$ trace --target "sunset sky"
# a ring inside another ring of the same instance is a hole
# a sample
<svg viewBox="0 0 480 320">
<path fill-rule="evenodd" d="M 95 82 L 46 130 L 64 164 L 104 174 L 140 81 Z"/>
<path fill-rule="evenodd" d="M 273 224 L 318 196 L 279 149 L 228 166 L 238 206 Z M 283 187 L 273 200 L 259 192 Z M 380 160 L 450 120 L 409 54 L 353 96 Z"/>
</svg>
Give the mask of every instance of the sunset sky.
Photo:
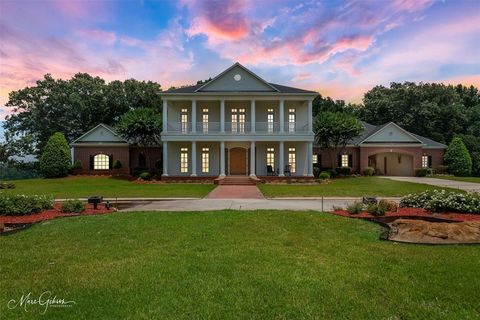
<svg viewBox="0 0 480 320">
<path fill-rule="evenodd" d="M 9 91 L 32 85 L 46 73 L 51 73 L 54 77 L 67 78 L 78 72 L 86 72 L 109 80 L 132 78 L 157 81 L 165 89 L 173 85 L 189 84 L 215 75 L 237 61 L 243 64 L 268 81 L 318 91 L 335 99 L 359 102 L 364 92 L 377 84 L 387 85 L 393 81 L 416 81 L 473 84 L 480 87 L 480 1 L 444 0 L 312 1 L 288 1 L 266 0 L 244 1 L 197 1 L 191 0 L 171 1 L 121 0 L 117 1 L 23 0 L 0 0 L 0 106 L 6 103 Z M 0 107 L 0 120 L 9 112 L 5 107 Z"/>
</svg>

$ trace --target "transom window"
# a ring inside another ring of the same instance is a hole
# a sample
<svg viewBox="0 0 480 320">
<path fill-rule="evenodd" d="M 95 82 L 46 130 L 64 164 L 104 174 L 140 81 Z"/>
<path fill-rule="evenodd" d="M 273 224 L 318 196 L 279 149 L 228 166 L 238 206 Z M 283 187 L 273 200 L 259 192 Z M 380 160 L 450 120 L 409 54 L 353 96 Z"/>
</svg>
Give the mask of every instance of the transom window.
<svg viewBox="0 0 480 320">
<path fill-rule="evenodd" d="M 290 133 L 294 132 L 295 130 L 295 117 L 296 115 L 295 110 L 294 108 L 290 108 L 289 110 L 288 108 L 288 129 Z"/>
<path fill-rule="evenodd" d="M 423 155 L 422 158 L 422 167 L 424 168 L 428 168 L 429 166 L 429 156 L 427 155 Z"/>
<path fill-rule="evenodd" d="M 270 109 L 272 108 L 268 109 L 267 110 L 267 129 L 268 133 L 273 133 L 274 129 L 274 109 Z"/>
<path fill-rule="evenodd" d="M 182 108 L 181 111 L 181 132 L 183 133 L 187 133 L 188 131 L 188 112 L 186 108 Z"/>
<path fill-rule="evenodd" d="M 181 148 L 180 157 L 180 172 L 183 173 L 188 173 L 188 148 Z"/>
<path fill-rule="evenodd" d="M 288 163 L 290 167 L 290 171 L 291 173 L 295 173 L 296 171 L 296 149 L 294 148 L 288 148 Z"/>
<path fill-rule="evenodd" d="M 208 173 L 209 171 L 209 148 L 202 148 L 202 173 Z"/>
<path fill-rule="evenodd" d="M 342 156 L 341 154 L 341 166 L 344 167 L 349 167 L 349 156 L 347 154 L 343 154 Z"/>
<path fill-rule="evenodd" d="M 209 111 L 208 108 L 204 108 L 203 110 L 202 121 L 203 131 L 204 133 L 208 133 L 208 129 L 209 115 L 208 116 Z"/>
<path fill-rule="evenodd" d="M 275 170 L 275 152 L 274 148 L 267 148 L 266 162 L 267 166 L 271 166 L 273 170 L 274 168 Z"/>
<path fill-rule="evenodd" d="M 107 170 L 109 169 L 110 157 L 104 154 L 98 154 L 94 156 L 93 163 L 93 169 L 96 170 Z"/>
</svg>

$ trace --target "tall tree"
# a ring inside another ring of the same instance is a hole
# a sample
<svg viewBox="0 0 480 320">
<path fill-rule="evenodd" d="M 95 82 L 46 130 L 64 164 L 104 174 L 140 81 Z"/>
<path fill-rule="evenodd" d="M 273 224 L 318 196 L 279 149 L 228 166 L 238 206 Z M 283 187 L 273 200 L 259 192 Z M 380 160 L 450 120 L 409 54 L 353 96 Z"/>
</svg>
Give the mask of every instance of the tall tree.
<svg viewBox="0 0 480 320">
<path fill-rule="evenodd" d="M 355 137 L 361 134 L 364 129 L 360 121 L 354 116 L 346 113 L 338 112 L 320 112 L 315 118 L 313 124 L 315 136 L 315 143 L 328 150 L 330 155 L 332 168 L 336 167 L 335 153 L 338 152 L 342 153 L 349 142 Z"/>
<path fill-rule="evenodd" d="M 448 172 L 456 176 L 467 176 L 471 175 L 472 167 L 472 160 L 470 156 L 466 147 L 461 138 L 457 137 L 453 138 L 446 151 L 444 156 L 444 160 L 448 167 Z"/>
</svg>

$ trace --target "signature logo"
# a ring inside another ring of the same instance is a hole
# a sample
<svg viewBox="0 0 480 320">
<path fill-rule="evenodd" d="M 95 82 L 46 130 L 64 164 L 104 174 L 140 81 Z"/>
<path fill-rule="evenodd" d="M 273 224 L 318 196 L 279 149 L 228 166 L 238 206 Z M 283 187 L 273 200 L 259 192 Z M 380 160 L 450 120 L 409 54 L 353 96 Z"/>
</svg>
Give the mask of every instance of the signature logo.
<svg viewBox="0 0 480 320">
<path fill-rule="evenodd" d="M 42 307 L 41 312 L 42 315 L 45 314 L 50 307 L 57 308 L 71 307 L 77 303 L 72 300 L 65 300 L 64 298 L 60 298 L 55 295 L 50 291 L 45 291 L 37 297 L 33 297 L 32 291 L 25 295 L 24 293 L 19 299 L 10 299 L 6 306 L 10 309 L 22 308 L 26 312 L 28 312 L 30 307 L 34 306 L 38 306 Z"/>
</svg>

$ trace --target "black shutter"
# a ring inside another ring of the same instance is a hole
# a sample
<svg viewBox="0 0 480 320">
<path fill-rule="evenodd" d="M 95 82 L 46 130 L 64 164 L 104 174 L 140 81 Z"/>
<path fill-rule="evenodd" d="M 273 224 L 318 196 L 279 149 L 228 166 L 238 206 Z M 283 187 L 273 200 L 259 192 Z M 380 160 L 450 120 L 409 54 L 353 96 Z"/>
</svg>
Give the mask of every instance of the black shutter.
<svg viewBox="0 0 480 320">
<path fill-rule="evenodd" d="M 351 169 L 352 168 L 353 162 L 353 156 L 354 155 L 350 154 L 348 156 L 348 165 Z"/>
<path fill-rule="evenodd" d="M 432 156 L 430 155 L 428 155 L 428 167 L 431 168 L 432 168 Z"/>
<path fill-rule="evenodd" d="M 318 154 L 317 157 L 317 162 L 319 167 L 322 167 L 322 158 L 321 154 Z"/>
<path fill-rule="evenodd" d="M 337 159 L 337 167 L 341 167 L 342 165 L 342 161 L 341 161 L 342 159 L 342 155 L 340 154 L 338 154 Z"/>
<path fill-rule="evenodd" d="M 90 155 L 89 160 L 89 169 L 92 170 L 94 169 L 94 156 Z"/>
<path fill-rule="evenodd" d="M 109 155 L 109 170 L 112 170 L 113 160 L 113 154 Z"/>
</svg>

